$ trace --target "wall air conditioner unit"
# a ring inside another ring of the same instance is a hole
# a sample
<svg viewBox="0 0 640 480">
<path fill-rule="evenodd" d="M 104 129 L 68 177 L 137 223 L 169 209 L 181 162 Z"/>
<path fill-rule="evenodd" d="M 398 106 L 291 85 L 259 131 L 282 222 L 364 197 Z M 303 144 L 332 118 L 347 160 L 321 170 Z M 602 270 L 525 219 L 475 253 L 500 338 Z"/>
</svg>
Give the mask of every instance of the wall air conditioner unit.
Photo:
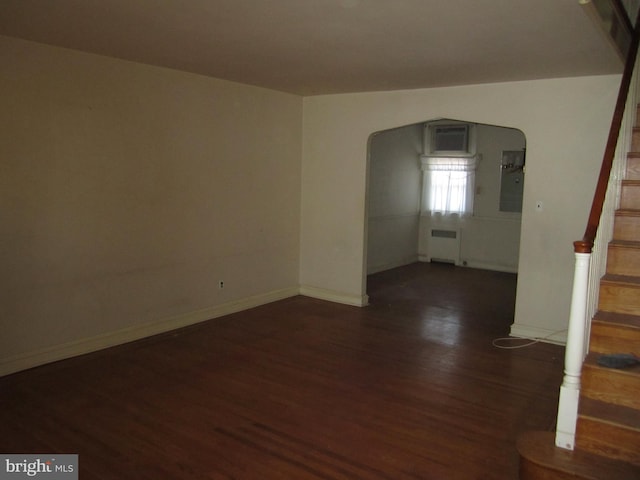
<svg viewBox="0 0 640 480">
<path fill-rule="evenodd" d="M 431 149 L 432 153 L 445 153 L 449 152 L 464 153 L 469 153 L 469 126 L 466 124 L 451 124 L 447 125 L 432 125 L 432 134 Z"/>
<path fill-rule="evenodd" d="M 460 229 L 430 229 L 430 236 L 428 242 L 428 251 L 427 260 L 430 262 L 437 262 L 452 263 L 456 265 L 460 265 Z"/>
</svg>

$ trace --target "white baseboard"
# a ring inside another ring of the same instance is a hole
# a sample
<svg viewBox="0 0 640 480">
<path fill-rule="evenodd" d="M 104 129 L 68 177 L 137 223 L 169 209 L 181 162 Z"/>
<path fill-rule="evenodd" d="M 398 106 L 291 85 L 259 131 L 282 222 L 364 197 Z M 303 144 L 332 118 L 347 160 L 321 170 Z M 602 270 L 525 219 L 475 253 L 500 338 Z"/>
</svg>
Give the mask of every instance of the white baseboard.
<svg viewBox="0 0 640 480">
<path fill-rule="evenodd" d="M 562 345 L 566 345 L 567 334 L 567 330 L 558 331 L 537 327 L 525 325 L 519 325 L 515 323 L 511 325 L 510 335 L 513 337 L 530 339 L 534 340 L 538 340 L 542 342 Z"/>
<path fill-rule="evenodd" d="M 462 260 L 463 266 L 470 268 L 502 272 L 507 273 L 518 273 L 518 269 L 517 267 L 487 263 L 472 261 Z M 466 261 L 466 266 L 464 263 Z"/>
<path fill-rule="evenodd" d="M 306 296 L 323 300 L 349 305 L 361 307 L 368 305 L 368 296 L 366 295 L 360 296 L 347 294 L 335 291 L 308 286 L 301 286 L 299 291 L 300 295 Z"/>
<path fill-rule="evenodd" d="M 518 273 L 517 267 L 508 266 L 502 265 L 498 265 L 490 263 L 477 262 L 473 261 L 461 260 L 462 264 L 458 266 L 478 269 L 508 273 Z M 419 261 L 428 263 L 430 261 L 429 257 L 421 254 L 418 258 Z"/>
<path fill-rule="evenodd" d="M 38 350 L 6 358 L 0 360 L 0 376 L 6 375 L 45 364 L 89 353 L 191 325 L 279 300 L 298 295 L 300 290 L 296 287 L 292 287 L 246 298 L 216 306 L 164 319 L 159 321 L 131 327 Z"/>
<path fill-rule="evenodd" d="M 397 261 L 390 263 L 382 265 L 376 265 L 368 267 L 367 275 L 369 275 L 377 273 L 395 268 L 408 265 L 417 262 L 420 258 L 416 255 L 407 257 Z"/>
</svg>

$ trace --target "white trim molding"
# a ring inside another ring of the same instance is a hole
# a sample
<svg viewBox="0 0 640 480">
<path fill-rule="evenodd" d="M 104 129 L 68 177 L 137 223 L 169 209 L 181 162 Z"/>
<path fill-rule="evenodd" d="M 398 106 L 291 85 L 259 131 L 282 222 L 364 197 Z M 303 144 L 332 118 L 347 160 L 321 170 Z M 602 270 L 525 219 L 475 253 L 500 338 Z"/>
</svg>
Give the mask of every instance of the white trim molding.
<svg viewBox="0 0 640 480">
<path fill-rule="evenodd" d="M 358 296 L 321 288 L 302 285 L 304 286 L 300 286 L 300 295 L 306 296 L 314 298 L 353 306 L 362 307 L 367 306 L 369 300 L 367 295 Z"/>
</svg>

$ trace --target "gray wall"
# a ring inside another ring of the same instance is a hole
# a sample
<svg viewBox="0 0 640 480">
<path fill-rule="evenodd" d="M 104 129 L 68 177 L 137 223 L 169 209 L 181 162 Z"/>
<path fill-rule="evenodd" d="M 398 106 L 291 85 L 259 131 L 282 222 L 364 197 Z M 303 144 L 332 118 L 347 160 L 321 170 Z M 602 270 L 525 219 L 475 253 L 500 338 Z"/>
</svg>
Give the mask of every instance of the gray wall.
<svg viewBox="0 0 640 480">
<path fill-rule="evenodd" d="M 419 168 L 419 159 L 422 149 L 422 125 L 412 125 L 376 133 L 371 137 L 369 150 L 368 213 L 367 272 L 372 273 L 418 261 L 418 250 L 419 213 L 421 193 L 421 180 Z"/>
</svg>

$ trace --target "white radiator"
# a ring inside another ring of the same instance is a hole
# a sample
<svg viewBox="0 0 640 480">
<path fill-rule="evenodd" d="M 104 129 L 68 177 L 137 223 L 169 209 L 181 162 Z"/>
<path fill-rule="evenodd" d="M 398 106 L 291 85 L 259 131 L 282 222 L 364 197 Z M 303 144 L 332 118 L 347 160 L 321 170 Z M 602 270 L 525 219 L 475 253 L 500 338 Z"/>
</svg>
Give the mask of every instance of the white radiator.
<svg viewBox="0 0 640 480">
<path fill-rule="evenodd" d="M 456 265 L 460 264 L 460 229 L 435 228 L 429 229 L 428 250 L 428 261 L 432 261 L 452 263 Z"/>
</svg>

